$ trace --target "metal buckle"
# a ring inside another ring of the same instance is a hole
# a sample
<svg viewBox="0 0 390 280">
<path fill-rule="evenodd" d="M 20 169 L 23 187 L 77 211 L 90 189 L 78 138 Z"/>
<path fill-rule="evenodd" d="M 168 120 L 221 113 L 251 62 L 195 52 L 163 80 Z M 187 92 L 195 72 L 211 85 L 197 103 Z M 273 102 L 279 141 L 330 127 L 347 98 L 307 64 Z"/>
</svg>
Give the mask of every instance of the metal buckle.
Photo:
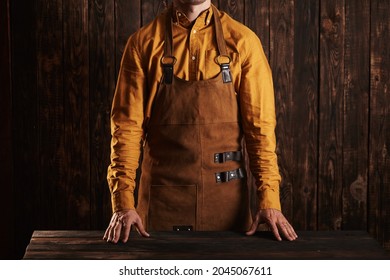
<svg viewBox="0 0 390 280">
<path fill-rule="evenodd" d="M 221 64 L 221 66 L 222 78 L 224 83 L 228 83 L 232 82 L 232 77 L 229 64 Z"/>
<path fill-rule="evenodd" d="M 174 56 L 163 56 L 160 61 L 162 66 L 163 72 L 163 79 L 165 84 L 170 84 L 172 83 L 173 75 L 173 67 L 177 60 Z"/>
<path fill-rule="evenodd" d="M 230 56 L 226 55 L 220 55 L 215 58 L 215 62 L 221 67 L 222 78 L 224 83 L 228 83 L 232 82 L 232 77 L 230 69 L 230 64 L 231 60 Z"/>
<path fill-rule="evenodd" d="M 216 182 L 219 183 L 228 182 L 232 180 L 245 178 L 244 177 L 244 173 L 242 169 L 240 167 L 239 169 L 228 171 L 223 172 L 215 173 Z"/>
<path fill-rule="evenodd" d="M 241 152 L 239 151 L 235 151 L 237 152 L 228 152 L 218 153 L 214 154 L 214 162 L 217 163 L 223 163 L 229 161 L 241 161 Z"/>
</svg>

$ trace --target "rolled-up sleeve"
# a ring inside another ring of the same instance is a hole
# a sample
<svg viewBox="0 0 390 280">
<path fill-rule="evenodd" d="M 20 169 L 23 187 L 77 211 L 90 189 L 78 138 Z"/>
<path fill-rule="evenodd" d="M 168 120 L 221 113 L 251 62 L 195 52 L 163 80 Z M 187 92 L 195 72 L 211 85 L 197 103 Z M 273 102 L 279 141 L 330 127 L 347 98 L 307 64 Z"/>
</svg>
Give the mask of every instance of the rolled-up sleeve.
<svg viewBox="0 0 390 280">
<path fill-rule="evenodd" d="M 250 169 L 255 179 L 259 197 L 259 206 L 261 209 L 272 208 L 280 210 L 279 186 L 281 179 L 277 162 L 275 128 L 276 124 L 274 95 L 272 75 L 269 65 L 262 48 L 261 43 L 257 36 L 254 34 L 247 39 L 247 53 L 243 60 L 239 95 L 243 127 L 249 160 Z"/>
<path fill-rule="evenodd" d="M 108 168 L 107 179 L 111 194 L 113 212 L 122 210 L 135 209 L 134 195 L 136 172 L 139 164 L 139 160 L 143 136 L 144 105 L 144 97 L 145 77 L 139 52 L 136 45 L 134 35 L 127 42 L 122 59 L 116 88 L 112 104 L 111 117 L 111 163 Z"/>
</svg>

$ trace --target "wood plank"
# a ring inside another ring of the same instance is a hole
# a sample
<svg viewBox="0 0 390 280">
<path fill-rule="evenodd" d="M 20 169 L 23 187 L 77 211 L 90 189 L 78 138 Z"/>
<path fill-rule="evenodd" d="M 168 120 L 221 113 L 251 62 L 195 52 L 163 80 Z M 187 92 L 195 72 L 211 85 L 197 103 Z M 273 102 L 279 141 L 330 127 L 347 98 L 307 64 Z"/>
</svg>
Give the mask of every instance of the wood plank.
<svg viewBox="0 0 390 280">
<path fill-rule="evenodd" d="M 230 16 L 239 21 L 243 23 L 244 23 L 244 1 L 230 0 L 226 1 L 220 1 L 219 5 L 219 9 L 222 11 L 224 11 L 230 15 Z"/>
<path fill-rule="evenodd" d="M 277 150 L 280 173 L 282 177 L 282 182 L 280 188 L 280 195 L 283 211 L 288 220 L 292 222 L 293 212 L 293 201 L 292 201 L 294 178 L 293 168 L 295 164 L 293 154 L 294 148 L 293 143 L 293 139 L 294 132 L 292 131 L 293 123 L 291 107 L 293 98 L 293 77 L 294 55 L 293 49 L 294 47 L 294 3 L 290 1 L 276 0 L 278 1 L 270 1 L 270 64 L 273 74 L 277 125 L 276 129 L 277 145 Z"/>
<path fill-rule="evenodd" d="M 292 144 L 293 150 L 291 166 L 289 166 L 289 173 L 292 184 L 293 191 L 292 195 L 293 199 L 293 223 L 295 227 L 299 229 L 312 230 L 316 229 L 317 223 L 317 195 L 318 155 L 318 87 L 319 83 L 318 79 L 319 65 L 318 57 L 319 53 L 319 44 L 318 40 L 319 34 L 319 1 L 304 0 L 295 2 L 294 37 L 294 77 L 292 81 L 293 91 L 291 103 L 286 105 L 290 107 L 291 113 L 290 117 L 292 121 L 292 131 L 289 131 L 293 137 Z"/>
<path fill-rule="evenodd" d="M 158 15 L 162 12 L 164 7 L 163 6 L 161 1 L 159 0 L 142 0 L 142 4 L 141 15 L 142 26 L 143 26 L 149 23 Z M 171 2 L 170 0 L 169 3 Z"/>
<path fill-rule="evenodd" d="M 26 251 L 24 259 L 389 259 L 390 255 L 371 237 L 365 232 L 356 231 L 340 232 L 318 232 L 310 231 L 298 232 L 300 238 L 293 242 L 277 242 L 270 232 L 259 232 L 254 236 L 249 237 L 242 233 L 234 232 L 187 232 L 183 233 L 171 232 L 152 232 L 150 238 L 143 238 L 134 232 L 131 240 L 125 244 L 119 243 L 115 245 L 102 240 L 103 231 L 84 232 L 72 231 L 63 231 L 61 232 L 35 233 Z"/>
<path fill-rule="evenodd" d="M 255 32 L 260 39 L 265 53 L 269 60 L 270 29 L 269 31 L 270 25 L 270 0 L 244 0 L 245 16 L 245 25 Z"/>
<path fill-rule="evenodd" d="M 369 114 L 369 52 L 370 0 L 363 0 L 358 2 L 350 1 L 345 1 L 345 34 L 344 47 L 345 51 L 344 74 L 344 99 L 343 134 L 343 215 L 342 228 L 346 228 L 352 230 L 367 230 L 367 199 L 368 177 L 368 134 L 369 130 L 368 126 Z"/>
<path fill-rule="evenodd" d="M 343 123 L 343 105 L 344 77 L 343 73 L 344 67 L 344 34 L 345 24 L 344 1 L 328 0 L 323 0 L 320 5 L 321 26 L 320 37 L 320 64 L 319 121 L 319 172 L 318 201 L 318 228 L 322 230 L 337 230 L 341 229 L 342 221 L 342 203 L 343 163 L 342 159 Z"/>
<path fill-rule="evenodd" d="M 116 68 L 116 80 L 117 78 L 117 74 L 119 71 L 120 64 L 123 52 L 127 41 L 130 35 L 136 31 L 141 27 L 141 0 L 135 0 L 131 1 L 123 0 L 115 0 L 115 18 L 116 56 Z"/>
<path fill-rule="evenodd" d="M 13 117 L 12 121 L 13 145 L 13 170 L 18 172 L 14 173 L 13 184 L 15 203 L 18 207 L 8 209 L 6 213 L 12 216 L 18 229 L 15 233 L 15 251 L 13 257 L 20 258 L 23 256 L 24 250 L 34 229 L 40 224 L 41 219 L 36 204 L 40 202 L 39 183 L 39 168 L 38 129 L 38 96 L 36 75 L 37 71 L 36 45 L 36 19 L 37 15 L 36 6 L 36 1 L 10 1 L 11 36 L 11 47 L 12 105 Z"/>
<path fill-rule="evenodd" d="M 14 201 L 8 198 L 13 197 L 13 165 L 12 142 L 12 104 L 11 81 L 10 37 L 10 25 L 9 0 L 0 2 L 0 83 L 1 87 L 0 96 L 1 100 L 0 105 L 0 112 L 2 112 L 2 116 L 0 119 L 0 126 L 2 129 L 0 135 L 0 176 L 2 179 L 2 195 L 0 201 L 0 209 L 1 213 L 9 213 L 10 209 L 14 209 Z M 14 253 L 14 221 L 12 215 L 5 215 L 2 223 L 8 226 L 0 231 L 0 239 L 9 241 L 0 243 L 0 259 L 5 259 Z"/>
<path fill-rule="evenodd" d="M 390 156 L 388 151 L 390 144 L 390 100 L 389 96 L 390 80 L 390 47 L 388 43 L 390 40 L 390 19 L 388 15 L 390 8 L 390 3 L 387 1 L 373 0 L 371 3 L 371 42 L 370 65 L 371 63 L 370 104 L 369 167 L 369 231 L 383 243 L 386 248 L 390 248 Z"/>
<path fill-rule="evenodd" d="M 67 163 L 65 162 L 66 154 L 64 143 L 65 138 L 64 113 L 64 107 L 63 52 L 63 12 L 62 0 L 50 1 L 46 0 L 42 0 L 37 2 L 37 73 L 39 117 L 39 168 L 38 172 L 39 176 L 39 192 L 42 198 L 40 201 L 35 201 L 37 209 L 37 213 L 41 218 L 41 224 L 33 226 L 44 228 L 61 228 L 67 219 L 65 209 L 67 209 L 66 200 L 67 195 L 66 175 Z"/>
<path fill-rule="evenodd" d="M 116 83 L 115 77 L 116 67 L 115 62 L 116 58 L 115 37 L 115 21 L 114 0 L 108 1 L 98 0 L 96 1 L 89 1 L 89 29 L 90 55 L 89 88 L 91 93 L 89 106 L 90 122 L 90 142 L 91 192 L 91 227 L 95 229 L 102 229 L 106 227 L 111 217 L 111 200 L 106 178 L 107 174 L 107 169 L 110 159 L 110 117 L 111 105 Z"/>
<path fill-rule="evenodd" d="M 66 2 L 63 7 L 63 42 L 64 50 L 63 57 L 64 81 L 63 110 L 64 133 L 63 138 L 64 151 L 63 182 L 62 181 L 65 195 L 62 201 L 64 204 L 62 209 L 57 211 L 66 214 L 66 219 L 62 221 L 61 228 L 70 228 L 87 229 L 90 225 L 90 183 L 89 122 L 89 62 L 88 29 L 88 0 L 73 0 Z"/>
</svg>

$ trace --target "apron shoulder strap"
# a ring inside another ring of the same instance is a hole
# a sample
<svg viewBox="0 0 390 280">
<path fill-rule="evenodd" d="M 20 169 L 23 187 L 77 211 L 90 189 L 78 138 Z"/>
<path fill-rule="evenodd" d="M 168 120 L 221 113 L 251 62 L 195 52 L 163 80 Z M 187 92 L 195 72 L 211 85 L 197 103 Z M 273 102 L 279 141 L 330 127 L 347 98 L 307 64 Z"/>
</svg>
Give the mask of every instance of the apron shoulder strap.
<svg viewBox="0 0 390 280">
<path fill-rule="evenodd" d="M 216 7 L 212 4 L 211 5 L 212 8 L 216 34 L 216 39 L 219 52 L 219 56 L 215 58 L 215 62 L 220 65 L 222 75 L 222 79 L 224 83 L 231 83 L 232 81 L 232 77 L 230 69 L 230 65 L 231 59 L 229 55 L 227 54 L 227 50 L 226 43 L 224 37 L 222 25 L 219 14 L 219 12 Z"/>
<path fill-rule="evenodd" d="M 164 50 L 164 54 L 160 62 L 162 66 L 163 71 L 163 75 L 162 80 L 165 84 L 171 84 L 173 79 L 173 67 L 176 62 L 176 58 L 173 55 L 172 29 L 172 9 L 173 11 L 172 4 L 167 11 L 165 19 L 165 29 Z"/>
<path fill-rule="evenodd" d="M 227 56 L 227 51 L 226 44 L 223 33 L 223 30 L 220 18 L 218 9 L 212 4 L 211 5 L 213 13 L 214 25 L 215 23 L 216 38 L 219 54 L 222 56 Z"/>
</svg>

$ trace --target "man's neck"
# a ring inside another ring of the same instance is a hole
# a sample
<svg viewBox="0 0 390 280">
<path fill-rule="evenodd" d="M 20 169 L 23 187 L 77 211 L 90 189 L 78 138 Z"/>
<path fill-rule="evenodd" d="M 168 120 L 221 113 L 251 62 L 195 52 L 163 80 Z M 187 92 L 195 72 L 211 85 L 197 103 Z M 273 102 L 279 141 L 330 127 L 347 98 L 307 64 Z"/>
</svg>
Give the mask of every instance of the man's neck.
<svg viewBox="0 0 390 280">
<path fill-rule="evenodd" d="M 209 8 L 211 4 L 211 0 L 207 0 L 202 3 L 195 3 L 198 1 L 193 1 L 194 3 L 192 4 L 188 4 L 187 1 L 177 0 L 173 0 L 173 4 L 175 8 L 184 13 L 190 22 L 193 22 L 199 15 L 202 12 Z"/>
</svg>

